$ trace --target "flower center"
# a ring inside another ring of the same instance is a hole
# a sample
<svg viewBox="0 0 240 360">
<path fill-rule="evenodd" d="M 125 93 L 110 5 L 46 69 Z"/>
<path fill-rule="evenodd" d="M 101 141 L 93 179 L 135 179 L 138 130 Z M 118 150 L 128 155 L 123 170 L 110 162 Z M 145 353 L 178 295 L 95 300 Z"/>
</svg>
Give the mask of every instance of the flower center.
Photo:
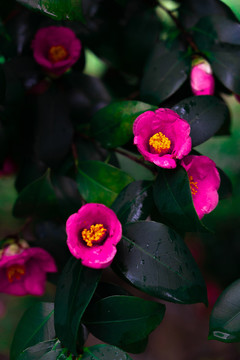
<svg viewBox="0 0 240 360">
<path fill-rule="evenodd" d="M 98 243 L 100 242 L 106 237 L 107 229 L 104 228 L 103 224 L 94 224 L 96 225 L 91 225 L 90 229 L 86 229 L 86 228 L 82 230 L 82 239 L 86 242 L 87 246 L 92 247 L 94 243 Z"/>
<path fill-rule="evenodd" d="M 198 182 L 194 182 L 194 180 L 192 176 L 189 176 L 190 188 L 192 195 L 196 195 L 196 194 L 198 191 Z"/>
<path fill-rule="evenodd" d="M 56 45 L 51 47 L 48 52 L 48 56 L 49 60 L 53 63 L 56 63 L 67 58 L 68 56 L 68 52 L 64 46 L 60 45 Z"/>
<path fill-rule="evenodd" d="M 167 153 L 171 146 L 171 141 L 161 132 L 159 132 L 155 134 L 149 139 L 149 144 L 151 149 L 154 153 L 163 154 Z"/>
<path fill-rule="evenodd" d="M 11 266 L 7 268 L 7 277 L 9 282 L 11 283 L 15 280 L 20 280 L 23 275 L 24 277 L 26 270 L 24 265 L 11 265 Z"/>
</svg>

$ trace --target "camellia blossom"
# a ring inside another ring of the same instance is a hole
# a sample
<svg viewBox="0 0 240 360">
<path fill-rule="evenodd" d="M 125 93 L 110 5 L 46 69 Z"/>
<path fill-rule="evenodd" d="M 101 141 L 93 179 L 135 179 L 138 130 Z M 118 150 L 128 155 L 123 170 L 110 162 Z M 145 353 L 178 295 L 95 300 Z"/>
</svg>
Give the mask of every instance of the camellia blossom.
<svg viewBox="0 0 240 360">
<path fill-rule="evenodd" d="M 46 72 L 53 75 L 59 76 L 66 72 L 75 62 L 79 59 L 82 47 L 80 40 L 76 36 L 74 32 L 70 28 L 59 26 L 49 26 L 38 30 L 32 43 L 33 55 L 37 63 L 41 65 Z"/>
<path fill-rule="evenodd" d="M 45 289 L 46 277 L 46 272 L 56 272 L 57 270 L 54 259 L 52 257 L 48 252 L 41 248 L 36 247 L 31 249 L 25 241 L 20 241 L 15 243 L 5 246 L 0 255 L 0 292 L 13 295 L 22 296 L 30 294 L 31 295 L 36 295 L 40 296 L 44 294 Z"/>
<path fill-rule="evenodd" d="M 189 180 L 191 192 L 195 209 L 200 219 L 202 219 L 204 215 L 209 213 L 214 210 L 217 205 L 219 200 L 218 191 L 220 184 L 220 176 L 215 163 L 211 159 L 206 156 L 200 156 L 190 155 L 183 158 L 181 162 L 181 166 L 183 166 L 187 172 Z"/>
<path fill-rule="evenodd" d="M 210 64 L 204 59 L 198 59 L 193 62 L 193 65 L 191 70 L 190 79 L 192 92 L 197 96 L 202 95 L 213 95 L 214 93 L 215 86 L 215 82 L 214 78 L 212 74 L 212 70 Z"/>
<path fill-rule="evenodd" d="M 191 146 L 192 144 L 190 136 L 190 126 L 187 121 L 181 118 L 177 113 L 170 109 L 166 108 L 160 108 L 155 111 L 147 111 L 137 117 L 133 125 L 134 143 L 145 159 L 163 168 L 175 168 L 177 164 L 175 160 L 181 159 L 191 151 Z"/>
<path fill-rule="evenodd" d="M 117 251 L 116 246 L 122 236 L 122 226 L 115 213 L 103 204 L 90 203 L 81 207 L 78 212 L 69 217 L 66 224 L 67 240 L 67 244 L 72 255 L 77 258 L 82 260 L 82 264 L 88 267 L 97 269 L 104 268 L 110 265 Z"/>
</svg>

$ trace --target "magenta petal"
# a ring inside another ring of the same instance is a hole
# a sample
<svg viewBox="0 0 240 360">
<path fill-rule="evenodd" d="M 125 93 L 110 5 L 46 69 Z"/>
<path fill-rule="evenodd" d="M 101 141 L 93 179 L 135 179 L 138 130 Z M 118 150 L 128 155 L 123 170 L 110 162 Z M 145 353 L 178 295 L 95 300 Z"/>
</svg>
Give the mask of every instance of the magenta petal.
<svg viewBox="0 0 240 360">
<path fill-rule="evenodd" d="M 212 95 L 214 94 L 215 84 L 214 78 L 212 74 L 211 68 L 208 62 L 204 61 L 199 63 L 192 67 L 191 74 L 190 73 L 191 84 L 191 88 L 195 96 L 204 95 Z"/>
<path fill-rule="evenodd" d="M 81 260 L 83 265 L 94 268 L 104 268 L 110 265 L 116 253 L 116 244 L 120 241 L 122 234 L 122 227 L 115 213 L 110 209 L 104 205 L 100 204 L 91 203 L 85 205 L 76 213 L 70 216 L 66 224 L 67 240 L 67 244 L 72 255 Z M 102 244 L 90 247 L 85 244 L 84 243 L 80 236 L 81 232 L 84 228 L 90 228 L 90 225 L 101 224 L 109 231 L 107 237 Z"/>
<path fill-rule="evenodd" d="M 181 161 L 181 165 L 185 168 L 189 177 L 192 176 L 194 182 L 197 182 L 198 189 L 196 194 L 192 195 L 193 199 L 193 203 L 196 211 L 200 219 L 206 214 L 207 214 L 214 210 L 218 203 L 219 199 L 217 190 L 219 189 L 220 183 L 220 176 L 215 164 L 212 160 L 205 156 L 200 156 L 188 155 Z"/>
<path fill-rule="evenodd" d="M 191 151 L 192 144 L 190 136 L 190 125 L 175 112 L 173 110 L 165 108 L 161 108 L 154 111 L 147 111 L 136 118 L 133 125 L 134 143 L 137 147 L 139 151 L 143 156 L 145 160 L 152 162 L 157 166 L 170 169 L 176 167 L 176 159 L 181 159 Z M 166 136 L 171 142 L 171 146 L 167 153 L 159 154 L 153 153 L 150 148 L 149 143 L 150 137 L 159 132 L 160 132 Z"/>
<path fill-rule="evenodd" d="M 3 292 L 9 294 L 21 296 L 29 294 L 36 295 L 42 295 L 44 291 L 46 279 L 46 272 L 56 272 L 57 270 L 54 260 L 44 249 L 35 247 L 37 248 L 26 248 L 21 250 L 17 253 L 13 255 L 6 255 L 9 254 L 6 248 L 0 260 L 0 274 L 1 278 L 0 287 L 0 292 Z M 10 282 L 7 276 L 7 269 L 12 266 L 24 266 L 25 270 L 25 274 L 23 274 L 18 280 L 15 276 Z"/>
<path fill-rule="evenodd" d="M 36 62 L 43 67 L 43 69 L 47 72 L 58 76 L 61 75 L 69 69 L 79 58 L 81 53 L 82 45 L 80 41 L 76 36 L 74 32 L 70 28 L 59 26 L 49 26 L 38 30 L 32 43 L 33 55 Z M 64 46 L 68 53 L 68 57 L 55 63 L 53 63 L 49 60 L 48 55 L 49 49 L 53 46 L 57 46 L 60 45 Z"/>
</svg>

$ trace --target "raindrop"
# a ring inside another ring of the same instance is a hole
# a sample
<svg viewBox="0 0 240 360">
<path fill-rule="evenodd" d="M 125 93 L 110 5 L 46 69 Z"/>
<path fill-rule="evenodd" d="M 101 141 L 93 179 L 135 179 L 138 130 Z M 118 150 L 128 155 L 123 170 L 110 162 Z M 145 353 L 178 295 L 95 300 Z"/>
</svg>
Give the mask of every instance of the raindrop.
<svg viewBox="0 0 240 360">
<path fill-rule="evenodd" d="M 142 258 L 140 264 L 143 265 L 145 264 L 145 260 L 143 259 Z"/>
</svg>

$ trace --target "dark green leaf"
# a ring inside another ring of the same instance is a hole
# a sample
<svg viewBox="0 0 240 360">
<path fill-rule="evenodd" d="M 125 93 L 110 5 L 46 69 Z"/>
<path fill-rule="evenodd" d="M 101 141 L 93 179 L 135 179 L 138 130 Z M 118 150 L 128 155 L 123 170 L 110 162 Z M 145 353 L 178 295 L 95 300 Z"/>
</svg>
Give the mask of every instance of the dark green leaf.
<svg viewBox="0 0 240 360">
<path fill-rule="evenodd" d="M 93 116 L 91 124 L 93 136 L 105 147 L 110 148 L 118 147 L 123 145 L 127 143 L 133 136 L 132 128 L 134 120 L 141 114 L 147 110 L 151 110 L 153 111 L 157 109 L 156 107 L 142 102 L 136 101 L 123 101 L 119 102 L 113 103 L 101 109 Z"/>
<path fill-rule="evenodd" d="M 113 269 L 122 275 L 133 285 L 143 291 L 155 297 L 178 303 L 191 303 L 202 302 L 207 303 L 207 297 L 205 284 L 200 272 L 190 252 L 181 237 L 175 231 L 163 224 L 155 222 L 137 222 L 133 224 L 127 224 L 123 230 L 123 238 L 117 248 L 118 250 L 113 263 Z"/>
<path fill-rule="evenodd" d="M 119 153 L 120 152 L 115 152 L 117 158 L 119 163 L 119 167 L 124 171 L 134 178 L 136 180 L 153 180 L 154 176 L 152 172 L 147 168 L 143 166 L 135 161 L 131 159 L 126 155 L 126 156 Z M 124 153 L 131 155 L 129 156 L 133 155 L 135 157 L 137 156 L 136 155 L 132 153 L 125 150 L 124 149 Z"/>
<path fill-rule="evenodd" d="M 222 124 L 230 118 L 229 110 L 227 106 L 222 99 L 217 98 L 213 96 L 204 95 L 202 96 L 194 96 L 183 100 L 171 109 L 176 112 L 184 119 L 189 123 L 191 127 L 191 131 L 190 135 L 192 139 L 192 145 L 193 147 L 198 145 L 209 139 L 211 137 L 221 128 Z"/>
<path fill-rule="evenodd" d="M 193 37 L 195 42 L 201 51 L 211 49 L 211 46 L 215 44 L 220 42 L 233 44 L 240 45 L 240 26 L 239 22 L 232 20 L 222 16 L 216 15 L 208 16 L 204 17 L 194 26 L 193 31 Z"/>
<path fill-rule="evenodd" d="M 100 203 L 110 206 L 117 196 L 122 189 L 134 180 L 127 174 L 119 169 L 107 164 L 101 162 L 93 161 L 87 161 L 85 162 L 80 162 L 78 171 L 77 180 L 78 188 L 80 192 L 83 197 L 87 202 Z"/>
<path fill-rule="evenodd" d="M 114 346 L 106 345 L 100 344 L 102 345 L 97 345 L 86 348 L 84 348 L 84 352 L 81 359 L 84 360 L 131 360 L 131 359 L 128 354 L 124 353 L 123 351 L 118 348 Z"/>
<path fill-rule="evenodd" d="M 219 15 L 231 19 L 236 20 L 235 16 L 229 7 L 221 1 L 217 0 L 201 0 L 201 2 L 197 1 L 187 0 L 182 0 L 181 5 L 179 9 L 179 19 L 182 24 L 186 28 L 193 26 L 201 18 L 210 15 Z"/>
<path fill-rule="evenodd" d="M 124 350 L 131 353 L 138 354 L 144 352 L 148 344 L 148 337 L 147 337 L 143 339 L 138 341 L 139 342 L 132 343 L 125 346 Z"/>
<path fill-rule="evenodd" d="M 58 203 L 57 209 L 63 220 L 66 221 L 69 216 L 74 213 L 77 212 L 82 205 L 82 200 L 78 190 L 76 182 L 70 178 L 65 176 L 58 176 L 60 177 L 55 177 L 53 180 L 53 184 L 55 192 L 57 199 L 57 205 Z"/>
<path fill-rule="evenodd" d="M 66 349 L 61 348 L 59 340 L 54 339 L 56 340 L 51 340 L 43 342 L 41 342 L 35 345 L 28 348 L 21 353 L 17 359 L 18 360 L 54 360 L 59 359 L 64 360 L 68 358 L 64 356 L 64 353 L 66 353 Z"/>
<path fill-rule="evenodd" d="M 209 231 L 199 219 L 194 207 L 187 172 L 181 167 L 175 168 L 177 169 L 165 170 L 159 169 L 159 174 L 153 186 L 154 201 L 163 219 L 172 227 L 182 231 L 200 231 L 204 232 Z"/>
<path fill-rule="evenodd" d="M 240 56 L 240 46 L 220 43 L 212 47 L 208 58 L 211 64 L 214 73 L 223 84 L 228 89 L 235 93 L 240 94 L 240 76 L 239 78 L 240 70 L 240 64 L 239 60 Z"/>
<path fill-rule="evenodd" d="M 16 0 L 23 5 L 24 5 L 33 10 L 37 10 L 44 14 L 49 16 L 56 20 L 79 20 L 84 22 L 82 7 L 82 0 Z"/>
<path fill-rule="evenodd" d="M 54 317 L 57 336 L 65 347 L 67 347 L 73 354 L 77 355 L 83 345 L 82 341 L 82 337 L 78 338 L 78 333 L 82 316 L 93 295 L 101 276 L 101 271 L 85 267 L 81 265 L 81 261 L 72 257 L 67 263 L 59 280 L 56 293 L 55 304 L 55 310 Z"/>
<path fill-rule="evenodd" d="M 114 202 L 111 207 L 114 211 L 119 219 L 122 223 L 133 222 L 140 220 L 145 220 L 149 216 L 152 206 L 153 201 L 152 194 L 152 182 L 146 181 L 137 181 L 128 185 L 122 190 Z"/>
<path fill-rule="evenodd" d="M 145 70 L 141 85 L 141 98 L 146 101 L 156 105 L 162 102 L 176 92 L 185 81 L 187 79 L 190 68 L 191 61 L 190 54 L 186 51 L 182 51 L 179 44 L 174 42 L 174 44 L 169 49 L 161 43 L 157 44 L 149 60 Z"/>
<path fill-rule="evenodd" d="M 219 197 L 220 200 L 228 198 L 232 195 L 232 185 L 231 181 L 227 175 L 226 175 L 222 169 L 218 168 L 217 167 L 220 177 L 221 181 L 220 183 L 220 187 L 218 191 Z"/>
<path fill-rule="evenodd" d="M 55 333 L 53 317 L 54 308 L 53 303 L 45 303 L 41 302 L 33 305 L 25 312 L 16 329 L 11 347 L 10 354 L 10 359 L 13 360 L 17 359 L 20 354 L 27 348 L 37 344 L 40 342 L 53 339 L 55 338 Z"/>
<path fill-rule="evenodd" d="M 45 217 L 52 216 L 52 212 L 56 204 L 56 197 L 54 189 L 51 183 L 50 176 L 50 169 L 44 175 L 32 183 L 22 190 L 17 199 L 14 205 L 13 211 L 13 215 L 17 217 L 24 217 L 33 215 L 37 215 L 41 217 Z"/>
<path fill-rule="evenodd" d="M 214 306 L 211 314 L 210 321 L 209 339 L 222 341 L 227 343 L 232 342 L 240 342 L 240 280 L 237 280 L 225 289 L 218 299 Z"/>
<path fill-rule="evenodd" d="M 147 337 L 162 321 L 165 311 L 165 306 L 159 303 L 154 302 L 131 296 L 116 296 L 118 295 L 105 298 L 90 306 L 84 315 L 83 322 L 92 334 L 101 340 L 110 344 L 118 346 L 123 349 L 130 344 L 137 342 Z"/>
</svg>

